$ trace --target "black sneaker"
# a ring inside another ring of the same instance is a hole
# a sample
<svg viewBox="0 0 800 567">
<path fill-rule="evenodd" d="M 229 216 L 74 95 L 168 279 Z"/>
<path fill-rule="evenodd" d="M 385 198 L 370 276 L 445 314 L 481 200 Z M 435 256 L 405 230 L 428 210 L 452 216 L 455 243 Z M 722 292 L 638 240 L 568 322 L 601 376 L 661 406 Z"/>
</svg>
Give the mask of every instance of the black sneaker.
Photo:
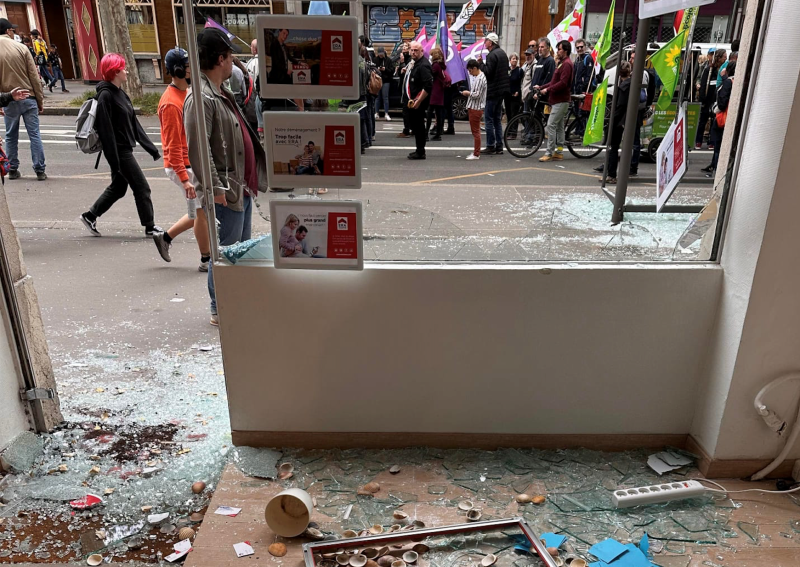
<svg viewBox="0 0 800 567">
<path fill-rule="evenodd" d="M 96 219 L 91 221 L 86 217 L 86 213 L 82 213 L 79 218 L 87 229 L 93 236 L 100 237 L 101 235 L 97 229 L 96 224 Z"/>
<path fill-rule="evenodd" d="M 631 169 L 629 172 L 629 177 L 638 177 L 638 170 L 636 169 Z"/>
<path fill-rule="evenodd" d="M 714 169 L 712 165 L 710 165 L 706 167 L 701 169 L 702 172 L 707 173 L 711 173 Z"/>
<path fill-rule="evenodd" d="M 439 136 L 437 135 L 430 139 L 430 141 L 440 141 L 442 140 L 441 136 Z"/>
<path fill-rule="evenodd" d="M 444 132 L 444 135 L 455 135 L 455 130 L 453 129 L 449 129 Z"/>
<path fill-rule="evenodd" d="M 408 159 L 413 160 L 422 160 L 426 159 L 426 155 L 424 154 L 418 154 L 417 152 L 413 152 L 408 155 Z"/>
<path fill-rule="evenodd" d="M 157 233 L 163 233 L 164 229 L 156 225 L 152 225 L 154 226 L 145 227 L 145 232 L 146 236 L 152 236 L 156 234 Z"/>
<path fill-rule="evenodd" d="M 499 146 L 495 148 L 495 155 L 502 155 L 504 152 L 504 150 L 502 146 Z"/>
<path fill-rule="evenodd" d="M 47 180 L 48 177 L 44 171 L 40 171 L 42 172 L 36 172 L 36 176 L 38 181 L 42 181 Z"/>
<path fill-rule="evenodd" d="M 491 147 L 487 147 L 481 150 L 481 155 L 494 155 L 496 152 L 495 148 Z"/>
<path fill-rule="evenodd" d="M 601 164 L 594 168 L 593 167 L 593 171 L 598 172 L 603 172 L 604 170 L 604 164 Z"/>
<path fill-rule="evenodd" d="M 8 176 L 10 180 L 13 180 L 18 179 L 22 176 L 18 170 L 10 170 Z"/>
<path fill-rule="evenodd" d="M 170 246 L 171 248 L 171 243 L 166 242 L 164 232 L 160 232 L 153 234 L 153 239 L 157 249 L 162 258 L 167 262 L 171 262 L 171 258 L 169 252 Z"/>
</svg>

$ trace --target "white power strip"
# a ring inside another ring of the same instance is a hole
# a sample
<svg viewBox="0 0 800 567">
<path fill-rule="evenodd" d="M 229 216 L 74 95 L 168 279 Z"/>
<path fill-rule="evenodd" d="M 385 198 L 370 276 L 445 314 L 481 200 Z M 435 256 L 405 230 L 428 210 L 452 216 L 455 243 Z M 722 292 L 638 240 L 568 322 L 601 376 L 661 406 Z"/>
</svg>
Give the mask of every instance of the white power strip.
<svg viewBox="0 0 800 567">
<path fill-rule="evenodd" d="M 662 503 L 670 501 L 696 497 L 706 492 L 707 488 L 695 480 L 667 483 L 649 486 L 626 489 L 621 488 L 615 491 L 612 496 L 612 500 L 616 508 L 625 508 L 649 504 Z"/>
</svg>

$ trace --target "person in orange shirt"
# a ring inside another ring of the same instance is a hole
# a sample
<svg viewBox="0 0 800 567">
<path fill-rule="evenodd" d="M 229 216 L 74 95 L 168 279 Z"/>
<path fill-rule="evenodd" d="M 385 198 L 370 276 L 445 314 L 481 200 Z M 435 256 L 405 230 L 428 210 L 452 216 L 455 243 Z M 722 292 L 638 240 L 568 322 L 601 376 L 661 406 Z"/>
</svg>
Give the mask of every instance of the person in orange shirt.
<svg viewBox="0 0 800 567">
<path fill-rule="evenodd" d="M 153 235 L 154 242 L 162 258 L 171 263 L 169 249 L 174 238 L 192 228 L 201 254 L 200 272 L 208 272 L 208 263 L 210 259 L 210 246 L 206 216 L 202 207 L 202 194 L 197 194 L 195 190 L 196 180 L 190 165 L 183 116 L 184 101 L 191 81 L 188 54 L 184 49 L 174 48 L 168 52 L 165 58 L 166 71 L 172 76 L 172 81 L 160 99 L 158 112 L 161 128 L 162 146 L 165 170 L 170 179 L 183 189 L 188 204 L 194 203 L 196 208 L 196 218 L 191 218 L 186 214 L 165 232 L 159 232 Z"/>
</svg>

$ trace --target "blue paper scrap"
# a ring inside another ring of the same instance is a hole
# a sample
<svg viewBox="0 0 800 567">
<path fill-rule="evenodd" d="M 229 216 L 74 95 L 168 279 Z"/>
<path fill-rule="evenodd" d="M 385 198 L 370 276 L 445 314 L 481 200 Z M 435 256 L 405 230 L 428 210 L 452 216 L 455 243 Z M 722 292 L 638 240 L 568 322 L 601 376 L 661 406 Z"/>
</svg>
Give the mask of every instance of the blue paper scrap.
<svg viewBox="0 0 800 567">
<path fill-rule="evenodd" d="M 606 563 L 610 563 L 627 551 L 626 547 L 624 545 L 613 539 L 609 538 L 592 546 L 588 551 L 597 558 Z"/>
<path fill-rule="evenodd" d="M 651 567 L 651 564 L 645 555 L 635 544 L 628 544 L 624 546 L 626 548 L 626 552 L 613 562 L 613 567 Z"/>
<path fill-rule="evenodd" d="M 641 539 L 639 543 L 639 548 L 645 556 L 649 556 L 649 538 L 646 532 Z"/>
<path fill-rule="evenodd" d="M 540 533 L 540 538 L 545 541 L 545 546 L 548 547 L 560 548 L 563 544 L 566 541 L 567 537 L 563 535 L 559 535 L 552 533 Z"/>
</svg>

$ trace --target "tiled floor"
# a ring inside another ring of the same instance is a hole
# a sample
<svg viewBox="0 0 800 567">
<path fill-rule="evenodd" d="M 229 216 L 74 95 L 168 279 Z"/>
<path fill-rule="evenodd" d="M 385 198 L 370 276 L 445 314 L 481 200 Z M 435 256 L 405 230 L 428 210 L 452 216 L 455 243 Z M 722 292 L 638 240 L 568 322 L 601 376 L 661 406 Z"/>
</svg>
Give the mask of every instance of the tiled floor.
<svg viewBox="0 0 800 567">
<path fill-rule="evenodd" d="M 270 499 L 284 488 L 284 483 L 250 478 L 243 475 L 235 465 L 228 465 L 214 495 L 211 505 L 185 564 L 189 567 L 218 567 L 256 565 L 279 565 L 283 567 L 302 567 L 302 538 L 283 539 L 271 532 L 264 519 L 264 510 Z M 688 565 L 692 567 L 800 567 L 800 500 L 784 495 L 753 494 L 734 496 L 734 501 L 741 506 L 733 511 L 728 524 L 738 535 L 712 547 L 687 543 L 677 544 L 682 553 L 671 554 L 666 551 L 653 555 L 653 562 L 667 567 Z M 386 470 L 373 477 L 382 487 L 378 496 L 397 493 L 416 494 L 417 500 L 400 507 L 413 518 L 421 519 L 430 527 L 464 522 L 464 513 L 455 508 L 432 504 L 433 500 L 472 498 L 464 488 L 449 480 L 434 466 L 404 466 L 400 474 L 392 475 Z M 721 483 L 730 490 L 760 487 L 774 490 L 774 483 L 755 484 L 732 480 Z M 255 555 L 243 558 L 235 557 L 233 543 L 249 541 L 255 550 Z M 241 513 L 235 519 L 211 513 L 220 505 L 242 507 Z M 271 557 L 267 550 L 268 545 L 279 541 L 287 544 L 288 554 L 282 558 Z M 753 542 L 738 526 L 739 521 L 758 525 L 758 543 Z M 513 493 L 509 493 L 509 503 L 500 517 L 520 516 L 520 507 L 513 499 Z M 312 519 L 324 526 L 331 520 L 318 510 L 326 504 L 320 501 Z M 429 485 L 444 485 L 448 489 L 445 495 L 429 494 Z M 545 493 L 544 484 L 534 481 L 528 491 L 532 494 Z M 323 494 L 321 484 L 312 484 L 308 490 L 313 497 Z M 617 532 L 607 534 L 627 543 Z M 665 559 L 667 555 L 683 556 Z"/>
</svg>

